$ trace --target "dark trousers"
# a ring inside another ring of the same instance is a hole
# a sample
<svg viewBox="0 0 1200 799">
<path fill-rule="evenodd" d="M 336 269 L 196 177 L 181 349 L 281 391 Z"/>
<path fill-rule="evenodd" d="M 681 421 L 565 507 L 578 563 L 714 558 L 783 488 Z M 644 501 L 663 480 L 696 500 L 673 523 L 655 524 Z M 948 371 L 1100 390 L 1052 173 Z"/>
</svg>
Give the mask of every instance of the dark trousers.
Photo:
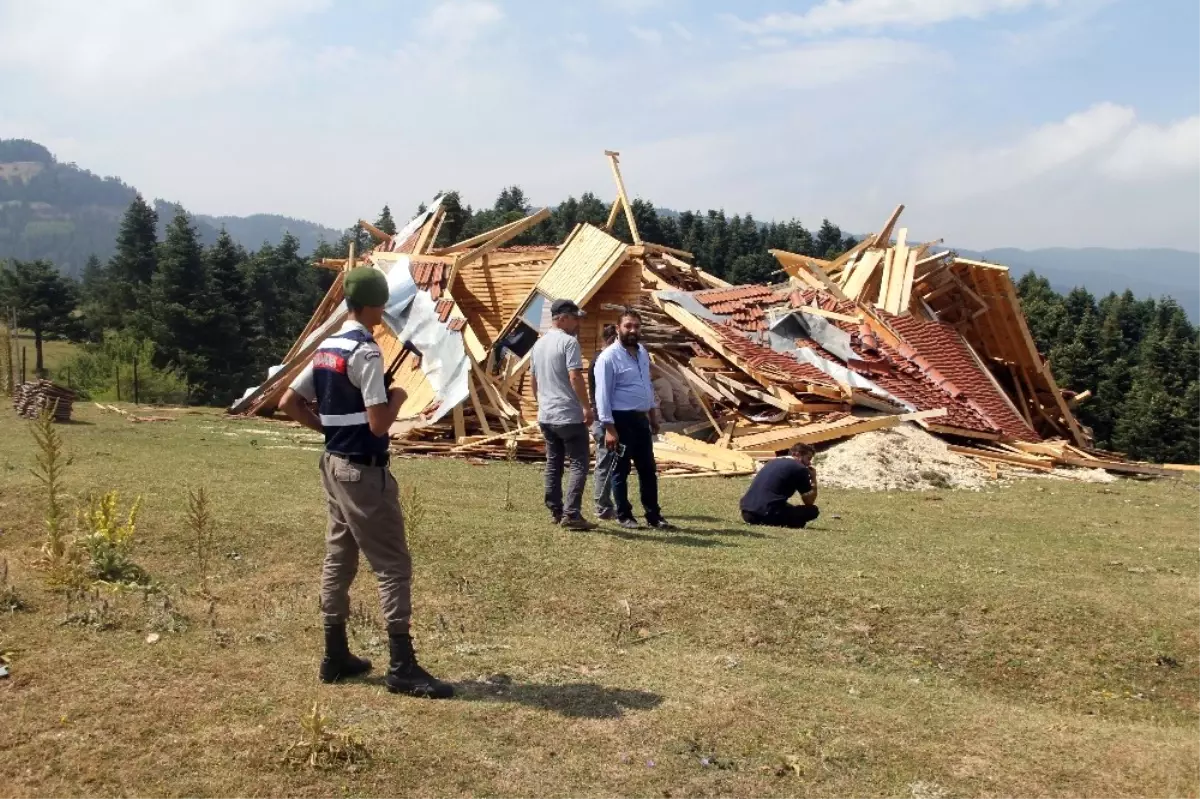
<svg viewBox="0 0 1200 799">
<path fill-rule="evenodd" d="M 615 452 L 607 449 L 604 444 L 605 431 L 603 423 L 596 421 L 593 426 L 592 434 L 596 445 L 596 459 L 594 469 L 594 499 L 597 513 L 614 512 L 614 507 L 612 496 L 612 476 L 617 456 Z"/>
<path fill-rule="evenodd" d="M 819 515 L 819 509 L 815 506 L 788 504 L 783 508 L 765 515 L 742 510 L 742 518 L 747 524 L 780 527 L 792 529 L 803 529 L 808 522 L 816 519 Z"/>
<path fill-rule="evenodd" d="M 633 509 L 628 497 L 628 480 L 632 467 L 637 469 L 641 501 L 647 522 L 652 523 L 662 518 L 658 498 L 657 475 L 653 447 L 653 437 L 647 413 L 631 411 L 613 411 L 614 423 L 620 444 L 624 446 L 624 454 L 617 457 L 612 476 L 612 491 L 617 517 L 622 520 L 633 518 Z"/>
<path fill-rule="evenodd" d="M 590 452 L 587 426 L 581 422 L 576 424 L 540 424 L 546 444 L 545 503 L 553 515 L 576 519 L 581 518 L 581 504 L 590 463 Z M 569 476 L 565 504 L 563 499 L 562 482 L 564 463 L 569 460 Z"/>
</svg>

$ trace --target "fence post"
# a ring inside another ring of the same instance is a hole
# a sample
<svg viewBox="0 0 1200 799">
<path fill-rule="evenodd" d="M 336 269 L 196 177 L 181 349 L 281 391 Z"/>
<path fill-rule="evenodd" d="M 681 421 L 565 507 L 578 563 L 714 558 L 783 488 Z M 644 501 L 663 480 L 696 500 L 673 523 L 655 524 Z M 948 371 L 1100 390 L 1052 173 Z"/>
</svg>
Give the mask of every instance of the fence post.
<svg viewBox="0 0 1200 799">
<path fill-rule="evenodd" d="M 120 402 L 121 400 L 120 383 L 120 377 L 119 362 L 115 366 L 115 374 L 116 396 L 117 401 Z"/>
<path fill-rule="evenodd" d="M 21 380 L 22 384 L 26 382 L 26 347 L 22 345 L 21 348 Z"/>
<path fill-rule="evenodd" d="M 136 357 L 133 361 L 133 391 L 134 403 L 135 405 L 139 404 L 138 368 L 138 363 Z"/>
</svg>

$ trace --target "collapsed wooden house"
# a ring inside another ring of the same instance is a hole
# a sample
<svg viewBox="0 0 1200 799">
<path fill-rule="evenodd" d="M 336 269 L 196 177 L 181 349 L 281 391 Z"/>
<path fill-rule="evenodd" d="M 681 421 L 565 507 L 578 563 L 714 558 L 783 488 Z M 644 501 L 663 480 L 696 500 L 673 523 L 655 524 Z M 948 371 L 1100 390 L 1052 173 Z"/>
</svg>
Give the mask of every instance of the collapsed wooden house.
<svg viewBox="0 0 1200 799">
<path fill-rule="evenodd" d="M 617 322 L 624 307 L 639 309 L 658 393 L 674 422 L 655 447 L 661 467 L 669 475 L 752 474 L 757 463 L 798 442 L 823 443 L 911 421 L 952 442 L 952 450 L 987 465 L 1046 470 L 1062 464 L 1157 475 L 1162 470 L 1091 449 L 1089 433 L 1076 420 L 1071 406 L 1085 397 L 1059 389 L 1031 337 L 1007 268 L 936 250 L 936 242 L 909 244 L 899 206 L 878 232 L 832 262 L 777 250 L 772 252 L 789 278 L 787 284 L 732 286 L 695 265 L 692 254 L 641 240 L 615 153 L 607 152 L 618 195 L 603 228 L 581 222 L 558 247 L 510 246 L 509 242 L 548 216 L 547 210 L 446 247 L 433 248 L 444 214 L 438 199 L 393 237 L 361 222 L 377 243 L 370 253 L 316 264 L 339 273 L 305 330 L 267 380 L 232 406 L 234 414 L 269 414 L 322 339 L 345 320 L 340 273 L 356 264 L 367 263 L 387 274 L 393 302 L 375 333 L 392 379 L 408 394 L 392 433 L 394 450 L 402 454 L 528 459 L 542 456 L 529 370 L 529 350 L 548 326 L 551 301 L 569 298 L 587 312 L 578 336 L 586 358 L 599 351 L 603 325 Z M 629 243 L 614 237 L 612 228 L 623 213 L 630 233 Z"/>
</svg>

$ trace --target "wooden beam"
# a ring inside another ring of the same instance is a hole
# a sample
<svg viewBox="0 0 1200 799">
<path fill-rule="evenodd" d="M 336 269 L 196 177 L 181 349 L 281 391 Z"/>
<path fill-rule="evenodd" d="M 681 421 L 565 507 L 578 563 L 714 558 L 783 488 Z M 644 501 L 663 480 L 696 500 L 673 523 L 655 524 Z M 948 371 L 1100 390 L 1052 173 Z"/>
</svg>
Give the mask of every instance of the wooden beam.
<svg viewBox="0 0 1200 799">
<path fill-rule="evenodd" d="M 913 278 L 917 254 L 915 251 L 910 250 L 908 254 L 906 265 L 904 269 L 900 285 L 900 296 L 896 303 L 897 310 L 897 314 L 908 313 L 911 300 L 911 295 L 913 283 Z"/>
<path fill-rule="evenodd" d="M 493 250 L 542 221 L 550 216 L 549 208 L 543 208 L 536 212 L 506 227 L 502 232 L 475 248 L 457 257 L 447 278 L 446 291 L 449 292 L 459 271 Z"/>
<path fill-rule="evenodd" d="M 921 422 L 921 426 L 930 432 L 944 435 L 988 441 L 997 441 L 1001 439 L 1001 434 L 967 429 L 946 425 L 925 422 Z"/>
<path fill-rule="evenodd" d="M 473 375 L 467 375 L 467 379 L 470 401 L 481 426 L 484 436 L 492 436 L 492 431 L 486 419 L 486 416 L 479 400 L 478 394 Z"/>
<path fill-rule="evenodd" d="M 747 470 L 753 470 L 755 465 L 752 458 L 743 453 L 706 443 L 690 437 L 671 432 L 667 432 L 662 435 L 663 442 L 673 447 L 699 455 L 720 464 L 727 469 Z"/>
<path fill-rule="evenodd" d="M 730 422 L 722 433 L 718 441 L 718 446 L 727 449 L 731 447 L 734 432 L 739 422 L 738 418 Z"/>
<path fill-rule="evenodd" d="M 854 324 L 860 323 L 863 320 L 861 315 L 854 316 L 826 310 L 816 306 L 801 306 L 793 310 L 822 317 Z"/>
<path fill-rule="evenodd" d="M 979 459 L 993 460 L 1048 472 L 1053 470 L 1053 464 L 1050 459 L 1036 456 L 1029 456 L 1005 453 L 982 449 L 955 445 L 948 445 L 948 451 L 956 454 L 968 456 Z"/>
<path fill-rule="evenodd" d="M 515 440 L 520 436 L 533 430 L 539 426 L 536 422 L 519 427 L 513 431 L 479 439 L 453 447 L 448 451 L 451 453 L 457 453 L 467 451 L 473 448 L 503 440 Z"/>
<path fill-rule="evenodd" d="M 1067 403 L 1072 407 L 1073 407 L 1091 398 L 1092 396 L 1092 392 L 1090 388 L 1073 396 Z"/>
<path fill-rule="evenodd" d="M 891 232 L 905 208 L 904 204 L 899 204 L 894 210 L 885 223 L 884 227 L 873 237 L 868 238 L 871 242 L 870 247 L 886 247 L 890 241 Z"/>
<path fill-rule="evenodd" d="M 606 150 L 604 154 L 608 157 L 616 186 L 619 199 L 623 208 L 632 239 L 635 246 L 643 243 L 638 230 L 631 205 L 627 196 L 625 186 L 619 168 L 619 152 Z M 609 230 L 614 222 L 615 218 L 610 217 Z"/>
<path fill-rule="evenodd" d="M 659 475 L 659 479 L 667 479 L 671 480 L 682 479 L 711 478 L 728 478 L 746 476 L 754 474 L 754 470 L 735 470 L 731 471 L 708 471 Z"/>
<path fill-rule="evenodd" d="M 359 219 L 359 226 L 365 230 L 378 242 L 382 243 L 391 241 L 393 237 L 386 233 L 364 219 Z"/>
<path fill-rule="evenodd" d="M 442 218 L 444 214 L 444 207 L 440 205 L 437 210 L 422 226 L 421 230 L 415 245 L 412 251 L 413 255 L 421 254 L 432 239 L 434 230 L 440 227 Z"/>
<path fill-rule="evenodd" d="M 830 278 L 828 274 L 821 266 L 805 256 L 780 249 L 769 249 L 769 253 L 774 256 L 790 275 L 804 279 L 801 274 L 809 275 L 816 280 L 814 287 L 828 292 L 840 300 L 847 299 L 840 286 Z M 787 269 L 790 265 L 794 269 Z"/>
<path fill-rule="evenodd" d="M 1144 464 L 1105 460 L 1095 460 L 1063 455 L 1054 460 L 1066 465 L 1087 468 L 1096 468 L 1123 473 L 1170 477 L 1179 477 L 1183 475 L 1179 470 Z"/>
<path fill-rule="evenodd" d="M 738 381 L 721 374 L 714 374 L 713 378 L 719 382 L 733 389 L 778 409 L 790 412 L 794 409 L 787 403 L 766 392 L 752 388 Z"/>
<path fill-rule="evenodd" d="M 502 235 L 510 229 L 519 226 L 529 218 L 525 217 L 489 230 L 446 247 L 433 250 L 428 254 L 437 255 L 454 255 Z"/>
<path fill-rule="evenodd" d="M 855 265 L 850 275 L 847 279 L 843 290 L 847 297 L 855 301 L 860 301 L 863 290 L 884 257 L 884 251 L 874 249 L 866 251 Z"/>
<path fill-rule="evenodd" d="M 879 293 L 875 302 L 876 307 L 886 309 L 888 294 L 892 281 L 892 276 L 894 268 L 895 250 L 889 247 L 885 252 L 884 256 Z"/>
<path fill-rule="evenodd" d="M 501 413 L 511 418 L 520 418 L 519 411 L 511 405 L 475 360 L 470 358 L 472 372 L 480 383 L 485 394 Z"/>
<path fill-rule="evenodd" d="M 1048 365 L 1043 361 L 1041 365 L 1041 373 L 1048 385 L 1049 389 L 1059 408 L 1076 444 L 1081 447 L 1087 446 L 1088 442 L 1073 415 L 1055 381 Z M 1019 330 L 1031 354 L 1036 358 L 1040 359 L 1036 345 L 1033 340 L 1012 281 L 1005 275 L 1002 283 L 1013 313 L 1016 317 Z"/>
<path fill-rule="evenodd" d="M 901 228 L 897 236 L 897 241 L 893 250 L 894 254 L 889 275 L 889 284 L 884 305 L 885 310 L 893 314 L 900 314 L 899 304 L 903 294 L 903 282 L 907 270 L 909 249 L 907 245 L 907 228 Z"/>
<path fill-rule="evenodd" d="M 465 430 L 465 424 L 462 404 L 460 401 L 452 410 L 452 416 L 454 435 L 457 443 L 462 443 L 466 437 Z"/>
</svg>

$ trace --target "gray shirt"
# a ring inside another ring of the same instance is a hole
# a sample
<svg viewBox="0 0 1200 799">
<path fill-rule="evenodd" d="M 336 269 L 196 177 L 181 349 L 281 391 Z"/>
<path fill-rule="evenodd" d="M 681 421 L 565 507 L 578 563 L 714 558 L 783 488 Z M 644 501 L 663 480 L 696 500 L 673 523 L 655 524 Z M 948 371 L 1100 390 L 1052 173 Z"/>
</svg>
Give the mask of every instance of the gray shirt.
<svg viewBox="0 0 1200 799">
<path fill-rule="evenodd" d="M 531 352 L 530 367 L 537 384 L 538 422 L 545 424 L 580 424 L 584 422 L 584 410 L 570 382 L 570 371 L 583 369 L 580 345 L 577 338 L 566 333 L 556 327 L 551 327 L 535 344 Z"/>
</svg>

